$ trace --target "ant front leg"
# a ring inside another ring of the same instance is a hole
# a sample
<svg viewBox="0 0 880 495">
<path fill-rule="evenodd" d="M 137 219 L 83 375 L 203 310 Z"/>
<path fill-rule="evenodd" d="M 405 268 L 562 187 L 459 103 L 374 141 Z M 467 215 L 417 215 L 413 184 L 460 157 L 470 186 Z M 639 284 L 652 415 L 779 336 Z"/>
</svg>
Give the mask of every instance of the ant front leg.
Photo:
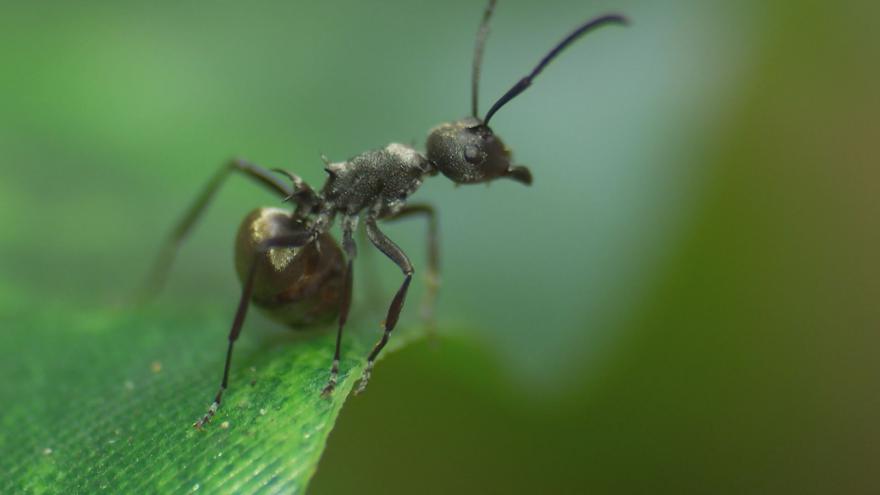
<svg viewBox="0 0 880 495">
<path fill-rule="evenodd" d="M 429 204 L 412 204 L 404 207 L 397 213 L 385 220 L 391 221 L 418 215 L 425 215 L 428 221 L 427 244 L 427 271 L 426 282 L 427 288 L 421 308 L 422 316 L 429 328 L 429 331 L 433 329 L 433 318 L 440 281 L 439 270 L 439 241 L 437 219 L 435 209 Z"/>
<path fill-rule="evenodd" d="M 258 257 L 264 255 L 271 248 L 291 248 L 304 246 L 313 240 L 313 235 L 307 231 L 281 236 L 267 240 L 258 247 L 255 253 L 243 285 L 239 304 L 228 337 L 228 345 L 221 385 L 215 397 L 206 414 L 192 425 L 199 430 L 208 423 L 216 413 L 221 403 L 223 394 L 228 386 L 229 375 L 234 345 L 240 334 L 251 300 Z"/>
<path fill-rule="evenodd" d="M 357 254 L 356 244 L 353 238 L 354 231 L 356 230 L 358 219 L 356 215 L 343 217 L 342 224 L 343 237 L 342 241 L 347 260 L 345 276 L 345 284 L 342 296 L 340 308 L 337 333 L 334 356 L 328 381 L 321 394 L 325 397 L 329 396 L 334 390 L 338 382 L 338 378 L 343 330 L 345 324 L 349 313 L 352 294 L 353 280 L 353 262 Z"/>
<path fill-rule="evenodd" d="M 383 325 L 383 334 L 370 353 L 358 387 L 355 393 L 358 394 L 364 391 L 369 381 L 374 363 L 378 355 L 387 343 L 391 332 L 396 325 L 414 272 L 414 268 L 405 253 L 377 227 L 375 217 L 371 216 L 366 218 L 366 226 L 368 237 L 375 246 L 400 267 L 405 277 L 403 282 L 393 299 Z"/>
<path fill-rule="evenodd" d="M 238 172 L 262 185 L 282 198 L 296 197 L 296 191 L 273 175 L 266 169 L 241 159 L 233 159 L 228 162 L 215 174 L 183 216 L 167 238 L 155 262 L 147 280 L 139 290 L 135 300 L 143 302 L 152 299 L 163 286 L 175 257 L 182 243 L 194 226 L 197 221 L 226 179 L 233 172 Z"/>
</svg>

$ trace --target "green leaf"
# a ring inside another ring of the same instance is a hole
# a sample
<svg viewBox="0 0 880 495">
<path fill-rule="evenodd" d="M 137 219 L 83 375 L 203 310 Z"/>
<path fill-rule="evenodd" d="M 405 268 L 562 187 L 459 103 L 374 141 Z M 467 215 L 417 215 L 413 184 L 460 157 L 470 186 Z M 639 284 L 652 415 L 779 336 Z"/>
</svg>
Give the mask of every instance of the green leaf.
<svg viewBox="0 0 880 495">
<path fill-rule="evenodd" d="M 330 327 L 302 333 L 267 329 L 266 320 L 251 317 L 235 350 L 230 388 L 218 413 L 205 431 L 195 431 L 191 425 L 209 406 L 222 372 L 227 330 L 234 308 L 217 306 L 170 310 L 160 304 L 141 310 L 84 309 L 61 304 L 47 304 L 0 289 L 0 370 L 5 381 L 0 393 L 0 493 L 184 493 L 188 492 L 301 493 L 314 473 L 337 416 L 363 368 L 367 352 L 379 333 L 380 312 L 353 314 L 346 335 L 339 386 L 331 398 L 321 398 L 320 391 L 327 379 L 335 335 Z M 424 333 L 413 327 L 396 331 L 387 348 L 389 352 Z"/>
</svg>

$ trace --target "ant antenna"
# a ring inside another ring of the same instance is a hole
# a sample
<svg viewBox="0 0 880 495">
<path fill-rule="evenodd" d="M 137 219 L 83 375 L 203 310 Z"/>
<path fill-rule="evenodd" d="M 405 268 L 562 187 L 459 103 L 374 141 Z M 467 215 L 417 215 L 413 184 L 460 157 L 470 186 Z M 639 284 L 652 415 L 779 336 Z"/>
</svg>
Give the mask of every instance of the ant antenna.
<svg viewBox="0 0 880 495">
<path fill-rule="evenodd" d="M 541 60 L 528 76 L 524 77 L 519 81 L 499 99 L 495 103 L 487 113 L 482 125 L 487 126 L 492 116 L 502 107 L 511 100 L 527 89 L 531 84 L 533 80 L 560 52 L 577 39 L 588 31 L 606 24 L 615 23 L 623 25 L 627 25 L 629 21 L 623 16 L 615 14 L 608 14 L 593 19 L 580 26 L 559 43 L 546 55 Z M 485 24 L 486 17 L 483 19 Z"/>
<path fill-rule="evenodd" d="M 486 39 L 489 33 L 489 21 L 493 13 L 496 2 L 496 0 L 490 0 L 488 5 L 485 10 L 477 33 L 474 52 L 471 87 L 472 93 L 472 116 L 478 119 L 478 96 L 480 73 L 484 48 Z"/>
</svg>

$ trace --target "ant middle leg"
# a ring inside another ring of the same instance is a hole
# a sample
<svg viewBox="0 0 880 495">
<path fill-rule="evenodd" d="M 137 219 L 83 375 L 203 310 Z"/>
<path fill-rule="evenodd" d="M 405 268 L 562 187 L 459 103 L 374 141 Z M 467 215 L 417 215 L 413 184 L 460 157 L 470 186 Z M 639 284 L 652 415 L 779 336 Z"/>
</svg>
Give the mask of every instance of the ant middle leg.
<svg viewBox="0 0 880 495">
<path fill-rule="evenodd" d="M 288 198 L 299 199 L 296 181 L 293 188 L 285 183 L 266 169 L 241 159 L 232 159 L 221 167 L 219 171 L 213 176 L 173 229 L 165 241 L 154 263 L 147 280 L 137 292 L 136 300 L 142 302 L 152 299 L 162 288 L 175 258 L 176 254 L 183 242 L 228 176 L 234 172 L 238 172 L 260 184 L 283 199 Z"/>
<path fill-rule="evenodd" d="M 414 269 L 406 254 L 378 228 L 374 217 L 370 216 L 366 220 L 366 227 L 368 236 L 372 243 L 398 266 L 404 274 L 404 279 L 389 307 L 387 315 L 383 324 L 383 335 L 375 345 L 368 357 L 366 366 L 361 377 L 359 385 L 355 392 L 356 394 L 363 393 L 370 379 L 375 360 L 387 343 L 391 333 L 396 325 L 408 291 Z"/>
<path fill-rule="evenodd" d="M 252 297 L 258 257 L 264 255 L 271 248 L 290 248 L 304 246 L 313 240 L 311 233 L 305 231 L 299 233 L 280 236 L 267 240 L 257 248 L 242 287 L 242 291 L 239 302 L 228 337 L 228 345 L 223 374 L 220 387 L 206 414 L 192 425 L 199 430 L 208 423 L 216 413 L 221 403 L 223 394 L 228 387 L 229 373 L 234 345 L 240 335 L 243 325 Z"/>
<path fill-rule="evenodd" d="M 341 300 L 334 356 L 327 385 L 322 390 L 321 395 L 327 397 L 332 393 L 337 385 L 341 352 L 343 329 L 348 317 L 351 302 L 353 283 L 353 262 L 357 254 L 357 247 L 353 237 L 359 218 L 355 215 L 344 217 L 342 221 L 343 236 L 342 241 L 347 260 L 345 276 L 345 283 Z"/>
<path fill-rule="evenodd" d="M 433 330 L 434 320 L 434 309 L 436 305 L 437 294 L 440 284 L 439 261 L 439 242 L 437 216 L 434 207 L 428 204 L 418 203 L 405 206 L 396 214 L 385 219 L 387 221 L 392 221 L 418 215 L 426 215 L 428 224 L 427 239 L 427 259 L 426 292 L 422 301 L 421 316 L 428 326 L 429 330 Z"/>
</svg>

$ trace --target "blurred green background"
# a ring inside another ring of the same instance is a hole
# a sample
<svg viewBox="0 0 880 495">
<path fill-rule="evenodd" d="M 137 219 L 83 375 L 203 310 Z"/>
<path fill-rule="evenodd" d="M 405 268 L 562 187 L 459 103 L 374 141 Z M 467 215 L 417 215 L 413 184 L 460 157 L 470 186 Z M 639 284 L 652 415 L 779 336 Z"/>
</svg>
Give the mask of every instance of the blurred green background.
<svg viewBox="0 0 880 495">
<path fill-rule="evenodd" d="M 531 189 L 512 182 L 457 188 L 441 177 L 429 181 L 412 200 L 433 202 L 440 210 L 443 274 L 437 342 L 415 344 L 383 361 L 367 394 L 347 403 L 311 487 L 312 493 L 876 493 L 880 452 L 878 334 L 880 319 L 878 119 L 880 112 L 880 8 L 869 2 L 534 2 L 500 1 L 485 54 L 481 98 L 483 111 L 579 21 L 610 9 L 628 14 L 633 26 L 603 28 L 566 51 L 529 90 L 494 117 L 492 125 L 536 176 Z M 471 49 L 483 1 L 339 2 L 18 3 L 4 6 L 0 24 L 0 281 L 7 297 L 92 308 L 115 304 L 141 279 L 162 237 L 207 178 L 231 155 L 294 170 L 316 186 L 323 180 L 321 152 L 336 161 L 392 141 L 421 144 L 430 126 L 468 114 Z M 160 304 L 179 312 L 194 304 L 230 314 L 239 293 L 231 262 L 232 236 L 245 212 L 276 200 L 242 180 L 230 182 L 184 249 Z M 423 267 L 423 227 L 403 222 L 386 230 Z M 376 254 L 367 259 L 386 294 L 397 284 L 398 269 Z M 57 357 L 6 350 L 7 367 L 26 369 L 33 362 Z M 243 340 L 280 331 L 275 324 L 255 316 Z M 11 318 L 1 331 L 25 341 Z M 417 314 L 417 298 L 404 311 Z"/>
</svg>

